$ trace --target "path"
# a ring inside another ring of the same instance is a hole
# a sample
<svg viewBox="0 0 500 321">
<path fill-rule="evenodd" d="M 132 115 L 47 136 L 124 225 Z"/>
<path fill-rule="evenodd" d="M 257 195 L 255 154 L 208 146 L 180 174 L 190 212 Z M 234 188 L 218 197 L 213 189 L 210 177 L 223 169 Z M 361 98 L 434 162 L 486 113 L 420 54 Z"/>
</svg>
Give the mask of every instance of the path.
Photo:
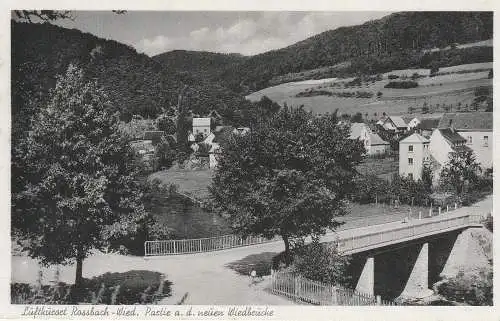
<svg viewBox="0 0 500 321">
<path fill-rule="evenodd" d="M 176 304 L 187 291 L 188 297 L 184 304 L 229 305 L 285 305 L 294 303 L 283 298 L 269 294 L 263 290 L 266 280 L 258 285 L 249 287 L 250 282 L 249 277 L 240 275 L 224 266 L 228 263 L 239 260 L 249 255 L 265 252 L 274 252 L 279 253 L 285 249 L 281 241 L 214 252 L 194 254 L 148 258 L 124 256 L 115 254 L 97 254 L 85 260 L 83 268 L 84 276 L 88 278 L 108 272 L 122 272 L 141 269 L 161 272 L 166 274 L 167 278 L 173 282 L 173 297 L 162 300 L 161 304 Z M 12 258 L 12 282 L 22 282 L 35 283 L 38 269 L 36 260 L 17 256 Z M 488 196 L 485 200 L 477 203 L 472 206 L 458 209 L 456 213 L 484 214 L 492 211 L 492 196 Z M 74 280 L 75 266 L 68 266 L 61 269 L 60 280 L 71 284 Z M 52 278 L 54 268 L 43 269 L 45 275 Z M 327 234 L 322 240 L 329 241 L 334 239 L 334 234 Z M 51 279 L 45 279 L 45 283 Z"/>
</svg>

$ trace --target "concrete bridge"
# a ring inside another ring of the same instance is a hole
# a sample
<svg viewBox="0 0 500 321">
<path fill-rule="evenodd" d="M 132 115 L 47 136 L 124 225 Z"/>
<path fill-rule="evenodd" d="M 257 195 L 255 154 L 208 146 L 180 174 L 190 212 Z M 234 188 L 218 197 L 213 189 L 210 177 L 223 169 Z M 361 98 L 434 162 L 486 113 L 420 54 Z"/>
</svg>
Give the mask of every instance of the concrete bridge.
<svg viewBox="0 0 500 321">
<path fill-rule="evenodd" d="M 419 298 L 433 294 L 428 285 L 439 280 L 439 276 L 447 273 L 459 251 L 466 251 L 469 243 L 467 229 L 481 226 L 482 215 L 474 214 L 467 214 L 460 211 L 454 211 L 437 216 L 418 220 L 402 221 L 342 231 L 337 232 L 335 243 L 339 251 L 345 255 L 353 255 L 350 274 L 358 281 L 353 284 L 357 291 L 371 295 L 382 295 L 387 298 L 404 297 Z"/>
</svg>

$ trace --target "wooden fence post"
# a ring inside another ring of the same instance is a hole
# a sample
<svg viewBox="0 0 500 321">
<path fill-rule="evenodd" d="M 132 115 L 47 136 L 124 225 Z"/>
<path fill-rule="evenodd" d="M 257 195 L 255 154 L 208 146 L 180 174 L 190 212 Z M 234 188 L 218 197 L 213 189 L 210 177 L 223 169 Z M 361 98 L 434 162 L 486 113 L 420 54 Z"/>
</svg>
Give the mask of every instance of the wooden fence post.
<svg viewBox="0 0 500 321">
<path fill-rule="evenodd" d="M 457 208 L 457 203 L 455 201 L 454 205 L 455 211 Z"/>
<path fill-rule="evenodd" d="M 422 218 L 422 213 L 423 212 L 419 211 L 419 220 L 423 219 Z"/>
<path fill-rule="evenodd" d="M 379 306 L 382 305 L 381 297 L 382 296 L 378 295 L 376 297 L 377 306 L 378 304 Z"/>
<path fill-rule="evenodd" d="M 446 209 L 447 214 L 449 211 L 449 206 L 447 204 Z"/>
<path fill-rule="evenodd" d="M 294 294 L 296 301 L 299 301 L 300 297 L 300 275 L 296 276 L 294 276 Z"/>
<path fill-rule="evenodd" d="M 332 298 L 331 298 L 332 300 L 331 301 L 332 305 L 338 305 L 337 294 L 337 290 L 335 286 L 333 284 L 331 287 Z"/>
<path fill-rule="evenodd" d="M 432 206 L 429 210 L 429 217 L 432 217 Z"/>
<path fill-rule="evenodd" d="M 441 215 L 441 208 L 439 205 L 438 210 L 438 215 Z"/>
</svg>

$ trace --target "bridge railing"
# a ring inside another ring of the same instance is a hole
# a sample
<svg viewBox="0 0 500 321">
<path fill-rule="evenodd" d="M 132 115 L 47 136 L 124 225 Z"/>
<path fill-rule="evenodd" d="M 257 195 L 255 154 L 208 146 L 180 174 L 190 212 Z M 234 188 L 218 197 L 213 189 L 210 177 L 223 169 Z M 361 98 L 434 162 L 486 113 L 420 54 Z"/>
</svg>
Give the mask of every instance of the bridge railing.
<svg viewBox="0 0 500 321">
<path fill-rule="evenodd" d="M 483 218 L 481 215 L 473 215 L 465 214 L 460 216 L 453 216 L 449 217 L 439 216 L 439 219 L 429 220 L 413 220 L 407 223 L 401 223 L 402 226 L 396 228 L 392 226 L 386 229 L 342 238 L 337 241 L 338 250 L 341 252 L 347 252 L 385 243 L 406 239 L 444 230 L 468 226 L 475 224 L 480 224 Z"/>
<path fill-rule="evenodd" d="M 439 216 L 438 220 L 434 219 L 428 220 L 414 220 L 397 228 L 392 227 L 388 230 L 377 231 L 345 238 L 338 240 L 338 248 L 340 252 L 345 252 L 387 242 L 408 238 L 419 235 L 455 227 L 481 223 L 481 215 L 469 215 L 465 214 L 461 216 L 453 216 L 449 217 Z M 195 239 L 168 240 L 160 241 L 146 241 L 144 245 L 145 256 L 155 256 L 185 254 L 208 252 L 271 242 L 277 241 L 279 238 L 268 239 L 261 237 L 251 236 L 244 238 L 234 235 L 225 235 L 216 237 Z"/>
<path fill-rule="evenodd" d="M 170 240 L 158 241 L 146 241 L 144 245 L 145 256 L 174 255 L 179 254 L 185 254 L 207 252 L 227 249 L 271 242 L 278 240 L 276 238 L 268 239 L 261 237 L 249 236 L 244 238 L 234 235 L 225 235 L 216 237 L 195 239 Z"/>
</svg>

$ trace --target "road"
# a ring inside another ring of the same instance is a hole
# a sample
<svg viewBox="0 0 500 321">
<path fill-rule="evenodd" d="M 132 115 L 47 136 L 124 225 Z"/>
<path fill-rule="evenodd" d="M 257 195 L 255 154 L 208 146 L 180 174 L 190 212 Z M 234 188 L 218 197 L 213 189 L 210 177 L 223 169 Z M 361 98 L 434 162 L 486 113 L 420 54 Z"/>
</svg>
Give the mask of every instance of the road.
<svg viewBox="0 0 500 321">
<path fill-rule="evenodd" d="M 184 304 L 224 305 L 287 305 L 295 303 L 283 298 L 265 292 L 264 288 L 269 280 L 268 278 L 256 285 L 250 286 L 249 276 L 241 276 L 224 265 L 241 259 L 249 255 L 265 252 L 273 252 L 278 253 L 284 250 L 282 241 L 263 244 L 214 252 L 149 258 L 125 256 L 114 254 L 95 254 L 84 261 L 84 277 L 88 278 L 108 272 L 123 272 L 131 270 L 144 270 L 157 271 L 165 274 L 169 280 L 173 282 L 173 296 L 165 299 L 159 304 L 177 304 L 185 293 L 189 293 Z M 39 268 L 36 261 L 26 257 L 12 256 L 12 282 L 18 282 L 35 283 Z M 482 214 L 492 212 L 492 196 L 469 207 L 459 208 L 456 213 Z M 74 264 L 60 268 L 60 280 L 71 284 L 74 280 L 75 268 Z M 54 274 L 55 267 L 41 269 L 45 276 L 44 283 L 48 283 Z M 324 236 L 323 241 L 331 241 L 336 237 L 333 233 Z M 380 228 L 384 228 L 381 224 Z"/>
</svg>

